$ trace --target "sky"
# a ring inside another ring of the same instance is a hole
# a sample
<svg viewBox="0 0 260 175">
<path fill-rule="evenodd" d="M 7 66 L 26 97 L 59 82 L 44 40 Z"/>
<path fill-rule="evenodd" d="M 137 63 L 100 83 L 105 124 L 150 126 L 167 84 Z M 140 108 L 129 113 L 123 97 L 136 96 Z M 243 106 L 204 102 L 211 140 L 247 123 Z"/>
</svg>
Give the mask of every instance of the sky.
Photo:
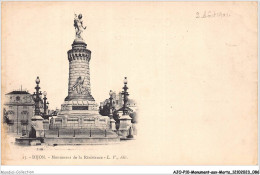
<svg viewBox="0 0 260 175">
<path fill-rule="evenodd" d="M 90 62 L 90 74 L 92 94 L 98 103 L 109 97 L 109 91 L 113 90 L 118 92 L 122 90 L 124 77 L 128 77 L 130 98 L 134 98 L 133 87 L 136 75 L 131 76 L 132 72 L 141 71 L 142 68 L 138 59 L 137 46 L 135 46 L 133 24 L 136 17 L 129 15 L 123 18 L 117 15 L 123 12 L 119 9 L 118 13 L 112 9 L 108 8 L 104 11 L 99 10 L 102 8 L 98 4 L 88 5 L 84 7 L 76 5 L 74 9 L 65 3 L 59 6 L 51 4 L 44 7 L 35 5 L 28 5 L 24 8 L 14 5 L 5 13 L 8 18 L 6 27 L 7 33 L 8 50 L 6 49 L 7 55 L 6 62 L 8 66 L 6 70 L 8 84 L 6 87 L 7 92 L 19 88 L 27 89 L 30 93 L 34 92 L 35 82 L 36 77 L 39 76 L 41 81 L 40 86 L 42 91 L 46 91 L 48 100 L 50 103 L 50 108 L 59 108 L 64 99 L 67 95 L 69 64 L 67 57 L 67 52 L 70 48 L 75 36 L 75 31 L 73 25 L 74 13 L 83 13 L 83 21 L 87 28 L 83 33 L 83 37 L 87 44 L 87 48 L 92 51 L 92 56 Z"/>
<path fill-rule="evenodd" d="M 47 97 L 52 109 L 59 108 L 67 94 L 69 66 L 67 55 L 75 36 L 73 24 L 74 13 L 82 13 L 84 23 L 87 27 L 84 33 L 83 37 L 87 44 L 87 48 L 92 51 L 90 63 L 90 76 L 92 95 L 98 103 L 109 97 L 109 90 L 117 91 L 122 90 L 124 77 L 128 77 L 129 97 L 135 99 L 140 110 L 140 129 L 137 134 L 141 137 L 140 145 L 132 148 L 136 160 L 153 163 L 162 162 L 183 164 L 249 164 L 256 161 L 257 143 L 257 7 L 257 2 L 85 2 L 32 2 L 3 2 L 2 7 L 2 89 L 3 93 L 22 87 L 28 89 L 31 94 L 34 90 L 36 76 L 41 78 L 41 90 L 48 93 Z M 197 13 L 202 14 L 209 11 L 219 13 L 230 14 L 224 17 L 220 16 L 197 18 Z M 140 153 L 139 148 L 144 148 Z"/>
</svg>

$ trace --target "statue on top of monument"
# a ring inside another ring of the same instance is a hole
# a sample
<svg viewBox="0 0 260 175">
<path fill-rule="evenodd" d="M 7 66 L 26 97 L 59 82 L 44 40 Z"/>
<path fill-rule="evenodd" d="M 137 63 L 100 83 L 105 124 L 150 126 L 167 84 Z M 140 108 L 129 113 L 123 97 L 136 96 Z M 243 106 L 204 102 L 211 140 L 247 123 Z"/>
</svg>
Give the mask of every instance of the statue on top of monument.
<svg viewBox="0 0 260 175">
<path fill-rule="evenodd" d="M 76 35 L 76 39 L 79 39 L 83 40 L 83 39 L 81 35 L 84 29 L 85 31 L 86 27 L 86 25 L 84 28 L 82 18 L 82 14 L 77 15 L 76 13 L 74 19 L 74 24 Z"/>
</svg>

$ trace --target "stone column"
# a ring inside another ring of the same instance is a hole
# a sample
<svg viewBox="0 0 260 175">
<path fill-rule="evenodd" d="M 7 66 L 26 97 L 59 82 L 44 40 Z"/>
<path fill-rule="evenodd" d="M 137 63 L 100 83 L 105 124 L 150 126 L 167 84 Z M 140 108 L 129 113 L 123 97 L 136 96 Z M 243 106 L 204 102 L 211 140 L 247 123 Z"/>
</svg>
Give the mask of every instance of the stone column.
<svg viewBox="0 0 260 175">
<path fill-rule="evenodd" d="M 65 99 L 65 101 L 69 101 L 75 99 L 80 99 L 84 100 L 94 101 L 94 99 L 91 94 L 90 81 L 89 60 L 90 62 L 91 56 L 91 51 L 86 48 L 87 44 L 83 41 L 74 41 L 72 45 L 72 49 L 68 51 L 69 69 L 69 74 L 68 91 L 68 95 Z"/>
<path fill-rule="evenodd" d="M 119 121 L 120 119 L 120 123 L 119 130 L 122 136 L 126 138 L 129 134 L 129 130 L 132 126 L 131 120 L 133 119 L 128 115 L 127 114 L 125 115 L 120 116 Z"/>
<path fill-rule="evenodd" d="M 112 131 L 116 131 L 115 120 L 113 118 L 112 109 L 110 109 L 110 113 L 109 116 L 110 120 L 109 123 L 110 121 L 109 125 L 110 123 L 110 128 Z"/>
<path fill-rule="evenodd" d="M 44 120 L 43 121 L 43 126 L 44 130 L 49 130 L 49 121 L 50 120 L 46 119 Z"/>
<path fill-rule="evenodd" d="M 112 131 L 116 131 L 115 121 L 112 117 L 110 120 L 110 128 Z"/>
<path fill-rule="evenodd" d="M 32 127 L 35 129 L 36 133 L 36 138 L 40 137 L 44 137 L 44 133 L 43 129 L 44 131 L 43 124 L 43 118 L 41 116 L 37 115 L 36 115 L 32 117 L 31 122 Z"/>
</svg>

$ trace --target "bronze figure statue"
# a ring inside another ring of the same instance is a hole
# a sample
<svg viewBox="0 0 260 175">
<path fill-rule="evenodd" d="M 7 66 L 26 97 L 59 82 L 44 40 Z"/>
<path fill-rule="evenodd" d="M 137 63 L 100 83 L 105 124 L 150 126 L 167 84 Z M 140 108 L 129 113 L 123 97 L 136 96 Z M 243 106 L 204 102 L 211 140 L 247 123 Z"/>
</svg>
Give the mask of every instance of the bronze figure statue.
<svg viewBox="0 0 260 175">
<path fill-rule="evenodd" d="M 83 40 L 82 36 L 81 35 L 84 29 L 85 31 L 86 27 L 86 26 L 84 27 L 83 25 L 82 14 L 77 15 L 76 13 L 74 19 L 74 24 L 76 35 L 76 39 L 80 39 Z"/>
</svg>

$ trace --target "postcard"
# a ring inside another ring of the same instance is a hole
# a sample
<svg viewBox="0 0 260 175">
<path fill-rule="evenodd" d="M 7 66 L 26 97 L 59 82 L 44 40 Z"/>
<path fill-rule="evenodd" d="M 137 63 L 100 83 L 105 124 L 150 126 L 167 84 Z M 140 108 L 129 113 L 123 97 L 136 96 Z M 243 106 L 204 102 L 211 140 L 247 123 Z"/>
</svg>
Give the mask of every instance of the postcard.
<svg viewBox="0 0 260 175">
<path fill-rule="evenodd" d="M 258 100 L 257 96 L 258 80 L 258 53 L 257 2 L 233 2 L 228 2 L 2 2 L 1 83 L 1 165 L 254 165 L 258 164 Z"/>
</svg>

